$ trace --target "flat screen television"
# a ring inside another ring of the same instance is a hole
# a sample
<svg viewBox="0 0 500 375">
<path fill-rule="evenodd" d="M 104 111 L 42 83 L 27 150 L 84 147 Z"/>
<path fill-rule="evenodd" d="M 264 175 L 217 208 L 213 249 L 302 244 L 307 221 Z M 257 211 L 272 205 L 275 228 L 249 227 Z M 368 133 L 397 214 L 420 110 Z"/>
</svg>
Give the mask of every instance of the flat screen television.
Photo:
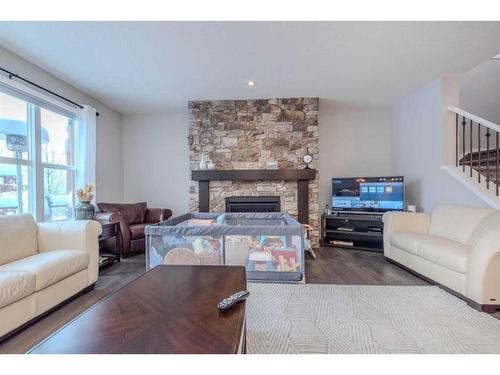
<svg viewBox="0 0 500 375">
<path fill-rule="evenodd" d="M 332 211 L 382 212 L 391 211 L 403 211 L 405 206 L 404 184 L 404 180 L 403 176 L 394 176 L 390 177 L 369 177 L 335 178 L 332 179 Z"/>
</svg>

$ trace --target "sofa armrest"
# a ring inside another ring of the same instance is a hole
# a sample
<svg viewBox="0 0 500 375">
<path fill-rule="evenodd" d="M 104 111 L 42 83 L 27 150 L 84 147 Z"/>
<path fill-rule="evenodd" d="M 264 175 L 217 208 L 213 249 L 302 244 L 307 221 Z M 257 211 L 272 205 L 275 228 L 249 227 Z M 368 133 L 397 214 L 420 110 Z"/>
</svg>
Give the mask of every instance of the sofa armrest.
<svg viewBox="0 0 500 375">
<path fill-rule="evenodd" d="M 384 228 L 384 232 L 405 232 L 422 233 L 427 234 L 429 231 L 431 216 L 425 213 L 401 212 L 388 212 L 383 215 Z"/>
<path fill-rule="evenodd" d="M 428 234 L 431 220 L 431 215 L 424 213 L 402 212 L 388 212 L 383 215 L 384 231 L 383 239 L 384 241 L 384 255 L 390 258 L 390 235 L 394 232 L 406 232 L 421 233 Z"/>
<path fill-rule="evenodd" d="M 130 238 L 131 236 L 129 224 L 121 214 L 105 212 L 100 212 L 95 214 L 95 219 L 102 223 L 114 223 L 118 222 L 120 226 L 120 230 L 122 239 L 121 244 L 122 242 L 122 248 L 121 250 L 122 254 L 128 254 L 130 251 Z"/>
<path fill-rule="evenodd" d="M 98 212 L 96 214 L 95 212 L 94 219 L 97 221 L 101 223 L 111 223 L 112 221 L 113 215 L 116 215 L 112 213 L 108 213 Z"/>
<path fill-rule="evenodd" d="M 496 305 L 500 304 L 500 211 L 496 211 L 485 219 L 480 225 L 474 234 L 474 238 L 471 243 L 471 247 L 467 261 L 466 290 L 465 296 L 470 299 L 480 304 L 491 304 Z"/>
<path fill-rule="evenodd" d="M 172 216 L 172 212 L 170 209 L 152 208 L 148 208 L 146 212 L 145 223 L 157 223 L 166 220 L 170 217 Z"/>
<path fill-rule="evenodd" d="M 97 281 L 99 264 L 99 252 L 98 237 L 102 232 L 102 228 L 99 222 L 86 220 L 84 221 L 70 221 L 43 223 L 37 224 L 38 228 L 38 252 L 44 252 L 62 250 L 81 250 L 89 253 L 89 264 L 88 268 L 89 278 L 89 285 Z"/>
</svg>

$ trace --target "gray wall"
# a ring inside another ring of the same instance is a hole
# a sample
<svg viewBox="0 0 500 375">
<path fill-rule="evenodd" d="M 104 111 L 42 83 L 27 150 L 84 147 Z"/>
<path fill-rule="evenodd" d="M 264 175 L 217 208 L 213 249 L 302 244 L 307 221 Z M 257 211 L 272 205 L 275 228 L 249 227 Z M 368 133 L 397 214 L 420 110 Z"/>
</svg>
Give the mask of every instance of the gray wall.
<svg viewBox="0 0 500 375">
<path fill-rule="evenodd" d="M 77 102 L 90 105 L 97 109 L 100 115 L 97 119 L 97 145 L 96 158 L 97 162 L 96 179 L 96 189 L 98 201 L 114 201 L 121 202 L 123 198 L 123 154 L 122 143 L 123 135 L 121 114 L 97 101 L 88 95 L 18 56 L 0 47 L 0 58 L 1 66 L 11 71 L 35 82 Z"/>
<path fill-rule="evenodd" d="M 460 108 L 497 124 L 500 124 L 500 59 L 489 60 L 467 72 L 461 77 L 460 84 Z"/>
<path fill-rule="evenodd" d="M 177 113 L 150 115 L 132 115 L 124 116 L 124 159 L 125 201 L 145 200 L 152 206 L 171 207 L 175 214 L 189 211 L 189 154 L 187 141 L 188 129 L 188 108 Z M 391 110 L 386 108 L 368 108 L 349 105 L 326 99 L 320 99 L 319 119 L 320 139 L 318 168 L 320 172 L 319 199 L 321 212 L 326 204 L 330 202 L 331 187 L 330 182 L 333 176 L 380 175 L 387 175 L 391 173 L 390 146 Z"/>
<path fill-rule="evenodd" d="M 150 207 L 159 207 L 172 208 L 174 215 L 189 212 L 189 154 L 187 138 L 188 134 L 188 117 L 186 110 L 166 115 L 134 115 L 124 116 L 123 152 L 124 156 L 124 194 L 126 202 L 147 201 Z"/>
<path fill-rule="evenodd" d="M 429 212 L 439 203 L 451 203 L 476 206 L 486 206 L 483 202 L 446 172 L 441 169 L 443 158 L 443 148 L 442 127 L 446 119 L 447 107 L 455 103 L 450 103 L 447 83 L 442 79 L 437 79 L 408 95 L 393 107 L 391 135 L 391 159 L 392 173 L 405 176 L 407 184 L 407 204 L 415 204 L 418 210 Z"/>
<path fill-rule="evenodd" d="M 323 212 L 326 204 L 331 205 L 331 177 L 375 176 L 390 175 L 391 171 L 390 129 L 391 125 L 391 112 L 389 108 L 369 108 L 349 105 L 326 99 L 321 99 L 319 115 L 320 131 L 320 152 L 319 163 L 320 177 L 319 190 L 320 212 Z"/>
</svg>

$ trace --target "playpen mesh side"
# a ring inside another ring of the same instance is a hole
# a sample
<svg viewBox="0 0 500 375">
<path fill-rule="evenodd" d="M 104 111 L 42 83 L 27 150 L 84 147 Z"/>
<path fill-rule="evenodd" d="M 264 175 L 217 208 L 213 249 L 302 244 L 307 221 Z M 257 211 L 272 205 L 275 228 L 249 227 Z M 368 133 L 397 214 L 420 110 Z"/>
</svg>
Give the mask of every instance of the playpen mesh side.
<svg viewBox="0 0 500 375">
<path fill-rule="evenodd" d="M 204 265 L 221 264 L 246 266 L 249 279 L 260 281 L 297 281 L 302 279 L 304 272 L 304 230 L 301 224 L 285 213 L 189 213 L 146 228 L 147 244 L 147 267 L 151 268 L 160 264 L 199 264 Z"/>
</svg>

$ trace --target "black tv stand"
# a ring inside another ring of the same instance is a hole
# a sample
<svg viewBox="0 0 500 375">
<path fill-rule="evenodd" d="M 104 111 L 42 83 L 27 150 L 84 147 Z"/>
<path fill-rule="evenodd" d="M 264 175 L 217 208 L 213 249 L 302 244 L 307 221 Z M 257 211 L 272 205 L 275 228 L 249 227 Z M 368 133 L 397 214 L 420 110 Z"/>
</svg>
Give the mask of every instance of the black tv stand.
<svg viewBox="0 0 500 375">
<path fill-rule="evenodd" d="M 334 247 L 355 249 L 381 252 L 383 249 L 383 229 L 382 214 L 377 213 L 345 212 L 336 212 L 327 216 L 323 213 L 321 223 L 321 242 L 323 247 Z"/>
</svg>

